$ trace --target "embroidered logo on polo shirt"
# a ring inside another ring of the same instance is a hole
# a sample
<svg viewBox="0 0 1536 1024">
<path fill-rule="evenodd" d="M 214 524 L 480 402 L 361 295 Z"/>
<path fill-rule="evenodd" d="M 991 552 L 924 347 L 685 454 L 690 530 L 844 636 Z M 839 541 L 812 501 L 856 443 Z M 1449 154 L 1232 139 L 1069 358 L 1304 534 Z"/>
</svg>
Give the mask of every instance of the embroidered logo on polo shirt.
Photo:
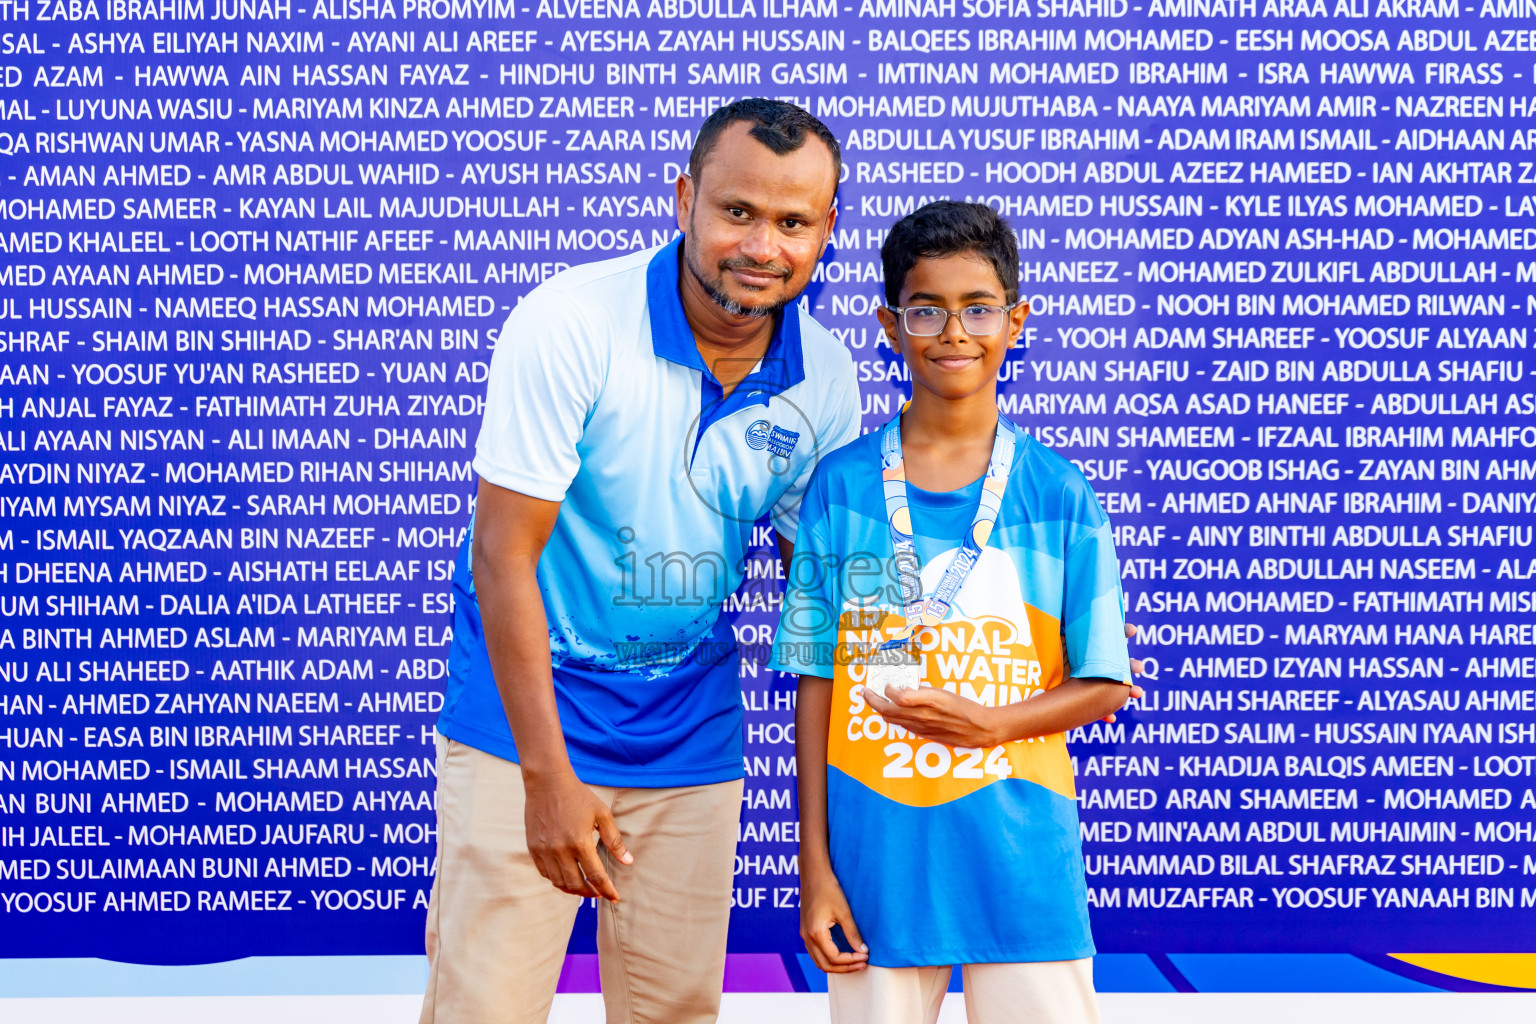
<svg viewBox="0 0 1536 1024">
<path fill-rule="evenodd" d="M 787 430 L 777 426 L 773 426 L 766 442 L 773 455 L 783 458 L 789 458 L 798 442 L 800 436 L 798 432 Z"/>
<path fill-rule="evenodd" d="M 746 429 L 745 438 L 749 447 L 754 450 L 761 450 L 770 444 L 770 431 L 777 432 L 778 428 L 772 428 L 769 421 L 761 419 L 751 423 Z"/>
</svg>

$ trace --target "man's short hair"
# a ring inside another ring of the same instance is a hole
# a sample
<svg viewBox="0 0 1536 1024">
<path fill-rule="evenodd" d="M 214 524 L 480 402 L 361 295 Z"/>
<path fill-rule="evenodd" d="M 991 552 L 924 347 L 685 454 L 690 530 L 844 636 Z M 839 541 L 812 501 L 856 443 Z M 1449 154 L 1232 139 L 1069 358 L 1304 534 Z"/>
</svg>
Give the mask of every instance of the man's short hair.
<svg viewBox="0 0 1536 1024">
<path fill-rule="evenodd" d="M 826 145 L 832 156 L 836 181 L 841 178 L 841 156 L 839 143 L 826 125 L 807 111 L 791 103 L 763 98 L 745 98 L 719 108 L 708 117 L 700 128 L 689 157 L 689 173 L 697 186 L 703 165 L 726 129 L 738 121 L 751 123 L 750 135 L 777 155 L 784 155 L 801 149 L 809 135 L 817 137 Z"/>
<path fill-rule="evenodd" d="M 902 219 L 891 229 L 881 249 L 887 305 L 896 306 L 907 275 L 920 259 L 935 259 L 963 253 L 973 253 L 989 261 L 1004 287 L 1007 303 L 1018 300 L 1019 266 L 1016 238 L 1006 221 L 991 206 L 950 200 L 942 200 L 927 204 Z"/>
</svg>

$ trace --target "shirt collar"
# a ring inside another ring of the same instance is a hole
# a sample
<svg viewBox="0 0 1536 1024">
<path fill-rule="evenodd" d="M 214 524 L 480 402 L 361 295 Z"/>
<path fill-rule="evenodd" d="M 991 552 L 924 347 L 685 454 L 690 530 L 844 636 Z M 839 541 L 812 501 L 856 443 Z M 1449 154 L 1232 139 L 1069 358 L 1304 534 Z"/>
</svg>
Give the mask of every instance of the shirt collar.
<svg viewBox="0 0 1536 1024">
<path fill-rule="evenodd" d="M 658 250 L 649 262 L 647 273 L 647 297 L 653 349 L 657 356 L 700 371 L 708 381 L 714 383 L 713 376 L 703 364 L 683 309 L 679 288 L 683 237 L 679 238 Z M 791 303 L 778 315 L 768 348 L 760 366 L 736 387 L 736 391 L 759 390 L 777 395 L 805 379 L 798 303 Z"/>
</svg>

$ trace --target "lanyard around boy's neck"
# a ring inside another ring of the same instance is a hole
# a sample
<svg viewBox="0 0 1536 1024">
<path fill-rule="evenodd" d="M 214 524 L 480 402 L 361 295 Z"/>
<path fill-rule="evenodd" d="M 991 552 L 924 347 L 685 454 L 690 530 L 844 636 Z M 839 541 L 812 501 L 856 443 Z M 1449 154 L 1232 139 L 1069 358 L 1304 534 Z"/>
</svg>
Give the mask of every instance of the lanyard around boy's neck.
<svg viewBox="0 0 1536 1024">
<path fill-rule="evenodd" d="M 889 531 L 895 553 L 895 565 L 904 603 L 905 627 L 898 636 L 880 644 L 881 649 L 906 646 L 919 629 L 939 624 L 944 618 L 985 546 L 995 522 L 1013 462 L 1016 444 L 1015 427 L 1005 418 L 999 415 L 990 461 L 983 483 L 977 510 L 959 548 L 932 594 L 924 597 L 920 573 L 920 563 L 914 543 L 901 438 L 901 412 L 882 429 L 881 442 L 882 476 Z"/>
</svg>

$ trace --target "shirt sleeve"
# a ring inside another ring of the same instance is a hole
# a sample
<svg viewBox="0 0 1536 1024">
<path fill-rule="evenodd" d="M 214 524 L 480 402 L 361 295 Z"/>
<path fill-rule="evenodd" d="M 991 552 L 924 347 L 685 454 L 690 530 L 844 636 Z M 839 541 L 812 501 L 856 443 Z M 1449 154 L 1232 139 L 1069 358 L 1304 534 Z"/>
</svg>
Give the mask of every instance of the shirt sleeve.
<svg viewBox="0 0 1536 1024">
<path fill-rule="evenodd" d="M 786 575 L 783 605 L 769 666 L 776 671 L 829 678 L 833 676 L 834 648 L 838 640 L 838 620 L 841 613 L 840 561 L 832 542 L 825 498 L 826 489 L 817 477 L 813 477 L 800 508 L 800 522 L 804 524 Z"/>
<path fill-rule="evenodd" d="M 1072 678 L 1097 678 L 1131 682 L 1127 645 L 1124 633 L 1124 609 L 1119 577 L 1119 568 L 1110 524 L 1100 510 L 1098 526 L 1085 529 L 1066 554 L 1062 619 L 1067 655 Z"/>
<path fill-rule="evenodd" d="M 472 465 L 476 473 L 490 483 L 547 501 L 561 501 L 581 464 L 577 448 L 605 376 L 607 362 L 601 355 L 604 349 L 575 303 L 545 289 L 536 289 L 515 306 L 500 330 L 489 370 L 485 411 Z"/>
<path fill-rule="evenodd" d="M 783 494 L 772 510 L 771 517 L 775 529 L 788 541 L 795 543 L 802 511 L 800 506 L 816 464 L 822 458 L 858 437 L 861 426 L 861 403 L 854 369 L 850 360 L 832 388 L 830 400 L 825 406 L 816 442 L 817 459 L 808 463 L 797 478 Z"/>
</svg>

